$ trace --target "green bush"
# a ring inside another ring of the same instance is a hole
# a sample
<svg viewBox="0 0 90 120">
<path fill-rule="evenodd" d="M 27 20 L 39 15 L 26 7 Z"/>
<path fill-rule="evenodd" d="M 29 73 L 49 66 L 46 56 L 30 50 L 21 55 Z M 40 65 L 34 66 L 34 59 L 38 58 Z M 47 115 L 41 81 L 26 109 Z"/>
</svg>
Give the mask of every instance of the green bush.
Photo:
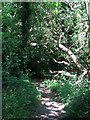
<svg viewBox="0 0 90 120">
<path fill-rule="evenodd" d="M 43 83 L 54 92 L 55 92 L 56 95 L 57 93 L 60 103 L 62 99 L 63 104 L 64 103 L 67 103 L 65 107 L 66 114 L 67 118 L 80 118 L 78 117 L 82 118 L 83 117 L 89 119 L 90 117 L 90 90 L 89 92 L 90 88 L 89 85 L 90 83 L 88 79 L 89 78 L 84 78 L 79 85 L 74 83 L 76 83 L 76 78 L 74 77 L 69 78 L 62 75 L 63 76 L 57 76 L 59 77 L 55 79 L 54 77 L 53 80 L 45 80 Z"/>
<path fill-rule="evenodd" d="M 65 108 L 65 109 L 67 113 L 67 117 L 71 118 L 70 117 L 84 118 L 88 120 L 90 119 L 90 90 L 89 83 L 90 85 L 89 79 L 85 78 L 81 81 L 80 85 L 81 84 L 80 86 L 76 86 L 75 84 L 74 88 L 76 88 L 73 92 L 72 97 L 71 95 L 72 98 L 70 102 Z"/>
<path fill-rule="evenodd" d="M 71 80 L 76 78 L 71 78 L 71 79 L 70 81 L 69 78 L 65 78 L 65 76 L 61 75 L 63 76 L 59 76 L 56 78 L 51 79 L 53 80 L 45 80 L 43 83 L 54 92 L 59 96 L 60 100 L 63 99 L 61 100 L 65 103 L 69 102 L 72 96 L 74 91 L 76 90 L 75 85 L 74 87 L 72 83 L 73 81 L 74 80 Z"/>
<path fill-rule="evenodd" d="M 3 118 L 26 118 L 31 116 L 35 110 L 35 108 L 37 104 L 39 97 L 39 93 L 35 86 L 33 84 L 29 79 L 27 76 L 23 76 L 21 77 L 20 78 L 20 79 L 15 78 L 17 77 L 10 77 L 8 83 L 8 85 L 6 89 L 4 87 L 3 92 Z"/>
<path fill-rule="evenodd" d="M 67 112 L 67 117 L 72 118 L 70 117 L 83 118 L 87 118 L 89 120 L 90 118 L 90 91 L 87 91 L 83 93 L 78 95 L 79 96 L 75 96 L 73 100 L 72 100 L 68 106 L 67 105 L 65 109 Z"/>
<path fill-rule="evenodd" d="M 59 86 L 58 82 L 55 80 L 48 80 L 50 79 L 46 80 L 43 82 L 44 84 L 45 85 L 49 88 L 54 92 L 56 92 Z"/>
</svg>

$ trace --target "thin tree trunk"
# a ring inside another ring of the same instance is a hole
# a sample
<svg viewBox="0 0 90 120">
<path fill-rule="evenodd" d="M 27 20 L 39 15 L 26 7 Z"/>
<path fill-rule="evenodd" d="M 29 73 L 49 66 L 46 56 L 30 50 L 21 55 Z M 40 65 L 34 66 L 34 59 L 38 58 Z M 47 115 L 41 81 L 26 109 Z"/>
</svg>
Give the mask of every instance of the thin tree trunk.
<svg viewBox="0 0 90 120">
<path fill-rule="evenodd" d="M 73 61 L 78 68 L 82 73 L 79 77 L 78 75 L 77 81 L 78 82 L 74 83 L 80 85 L 82 80 L 83 80 L 83 78 L 87 73 L 88 75 L 88 70 L 83 66 L 79 63 L 77 58 L 75 54 L 74 56 L 74 53 L 70 50 L 60 43 L 59 44 L 59 49 L 67 53 Z"/>
<path fill-rule="evenodd" d="M 27 44 L 29 32 L 30 24 L 29 23 L 29 19 L 31 10 L 30 7 L 30 3 L 25 2 L 27 3 L 22 2 L 21 5 L 22 6 L 21 13 L 22 29 L 22 44 L 24 48 Z"/>
<path fill-rule="evenodd" d="M 85 0 L 86 8 L 87 13 L 88 17 L 89 25 L 90 27 L 90 1 L 89 0 Z"/>
<path fill-rule="evenodd" d="M 73 61 L 77 67 L 82 73 L 78 78 L 78 80 L 76 84 L 80 84 L 83 79 L 83 78 L 87 73 L 88 75 L 88 70 L 82 65 L 80 64 L 75 54 L 69 49 L 60 43 L 60 39 L 59 42 L 59 46 L 58 44 L 59 49 L 67 53 Z"/>
<path fill-rule="evenodd" d="M 67 48 L 63 45 L 59 43 L 59 49 L 60 49 L 68 54 L 75 64 L 79 69 L 81 71 L 87 71 L 87 69 L 79 63 L 77 58 L 71 50 Z"/>
</svg>

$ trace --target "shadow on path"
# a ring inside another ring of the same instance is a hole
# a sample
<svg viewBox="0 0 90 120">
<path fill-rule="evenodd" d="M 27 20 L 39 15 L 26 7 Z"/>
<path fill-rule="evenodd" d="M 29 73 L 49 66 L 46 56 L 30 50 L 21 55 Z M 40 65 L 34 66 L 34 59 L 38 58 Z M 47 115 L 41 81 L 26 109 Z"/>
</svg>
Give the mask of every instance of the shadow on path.
<svg viewBox="0 0 90 120">
<path fill-rule="evenodd" d="M 55 94 L 50 91 L 47 87 L 42 84 L 42 82 L 38 81 L 36 81 L 35 84 L 36 86 L 39 90 L 41 94 L 41 98 L 38 105 L 36 109 L 36 112 L 34 116 L 37 117 L 42 118 L 46 118 L 50 120 L 57 120 L 60 116 L 61 118 L 62 113 L 65 113 L 64 109 L 63 111 L 65 105 L 62 103 L 57 102 L 55 99 Z"/>
</svg>

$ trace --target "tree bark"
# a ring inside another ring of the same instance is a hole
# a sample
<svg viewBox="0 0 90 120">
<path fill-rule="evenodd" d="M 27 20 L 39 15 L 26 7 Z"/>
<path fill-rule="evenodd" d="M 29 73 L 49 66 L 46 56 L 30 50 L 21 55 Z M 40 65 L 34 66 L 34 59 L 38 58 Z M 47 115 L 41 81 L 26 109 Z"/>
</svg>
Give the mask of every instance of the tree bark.
<svg viewBox="0 0 90 120">
<path fill-rule="evenodd" d="M 21 27 L 22 31 L 21 30 L 22 34 L 22 43 L 23 47 L 27 46 L 28 37 L 29 33 L 30 24 L 29 23 L 29 19 L 31 10 L 30 7 L 30 3 L 25 2 L 27 3 L 22 2 L 21 4 L 22 8 L 21 11 L 21 15 L 22 29 Z"/>
<path fill-rule="evenodd" d="M 78 82 L 74 83 L 80 85 L 82 80 L 83 80 L 83 77 L 87 74 L 89 74 L 88 70 L 78 62 L 78 60 L 76 56 L 71 50 L 67 48 L 59 42 L 59 49 L 67 53 L 73 61 L 78 68 L 82 73 L 82 74 L 78 76 L 77 81 Z M 70 76 L 71 76 L 71 75 L 70 74 Z"/>
<path fill-rule="evenodd" d="M 59 49 L 60 49 L 68 54 L 75 64 L 79 69 L 81 71 L 85 71 L 87 69 L 84 67 L 79 63 L 77 58 L 71 50 L 67 48 L 63 45 L 59 43 Z"/>
<path fill-rule="evenodd" d="M 66 76 L 73 77 L 77 76 L 69 73 L 70 72 L 62 71 L 54 71 L 50 70 L 48 71 L 52 74 L 55 74 L 56 77 L 58 74 L 62 74 Z"/>
<path fill-rule="evenodd" d="M 85 0 L 86 8 L 87 13 L 88 17 L 89 25 L 90 27 L 90 1 L 89 0 Z"/>
<path fill-rule="evenodd" d="M 51 57 L 55 63 L 68 65 L 69 67 L 70 64 L 68 62 L 64 61 L 58 61 L 52 57 Z"/>
</svg>

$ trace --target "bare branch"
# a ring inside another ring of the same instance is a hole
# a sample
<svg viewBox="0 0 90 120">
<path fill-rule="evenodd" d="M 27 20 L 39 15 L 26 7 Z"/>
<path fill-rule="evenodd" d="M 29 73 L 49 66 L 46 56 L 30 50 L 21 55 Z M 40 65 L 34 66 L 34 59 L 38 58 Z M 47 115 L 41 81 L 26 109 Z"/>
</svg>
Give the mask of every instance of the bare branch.
<svg viewBox="0 0 90 120">
<path fill-rule="evenodd" d="M 66 76 L 73 77 L 76 75 L 72 75 L 68 72 L 64 71 L 54 71 L 50 70 L 48 71 L 52 74 L 58 74 L 56 75 L 61 74 L 62 74 Z"/>
<path fill-rule="evenodd" d="M 54 61 L 55 62 L 59 64 L 64 64 L 69 66 L 70 64 L 68 62 L 64 61 L 58 61 L 52 57 L 52 58 Z"/>
<path fill-rule="evenodd" d="M 90 1 L 89 0 L 85 0 L 87 13 L 89 21 L 90 21 Z"/>
<path fill-rule="evenodd" d="M 87 72 L 87 69 L 79 63 L 77 58 L 75 54 L 69 49 L 67 48 L 59 42 L 59 49 L 60 49 L 68 54 L 75 64 L 80 70 L 81 71 L 85 72 L 86 70 Z"/>
<path fill-rule="evenodd" d="M 75 85 L 80 85 L 82 80 L 83 80 L 84 77 L 87 73 L 87 71 L 84 71 L 78 78 L 77 83 L 76 81 Z"/>
<path fill-rule="evenodd" d="M 76 50 L 75 52 L 81 51 L 79 50 L 83 48 L 83 46 L 81 46 L 77 49 Z"/>
<path fill-rule="evenodd" d="M 59 42 L 58 45 L 59 49 L 67 53 L 73 61 L 77 67 L 81 72 L 83 72 L 78 78 L 77 82 L 75 83 L 77 84 L 81 83 L 82 79 L 83 81 L 84 76 L 88 74 L 88 71 L 85 67 L 80 64 L 75 54 L 69 49 L 60 43 L 61 37 L 58 42 Z"/>
</svg>

